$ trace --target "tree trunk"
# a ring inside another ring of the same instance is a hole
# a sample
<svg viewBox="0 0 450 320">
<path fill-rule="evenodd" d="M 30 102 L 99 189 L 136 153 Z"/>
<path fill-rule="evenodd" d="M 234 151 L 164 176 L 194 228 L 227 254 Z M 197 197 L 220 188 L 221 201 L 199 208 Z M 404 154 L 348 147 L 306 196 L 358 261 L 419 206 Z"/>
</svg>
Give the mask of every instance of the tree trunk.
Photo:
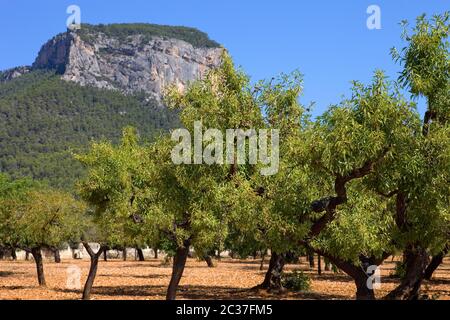
<svg viewBox="0 0 450 320">
<path fill-rule="evenodd" d="M 127 259 L 127 248 L 123 248 L 122 253 L 123 257 L 123 261 L 126 261 Z"/>
<path fill-rule="evenodd" d="M 106 248 L 103 252 L 103 257 L 104 261 L 107 261 L 107 250 Z"/>
<path fill-rule="evenodd" d="M 330 259 L 324 258 L 325 264 L 325 271 L 331 271 L 331 264 L 329 260 Z"/>
<path fill-rule="evenodd" d="M 35 247 L 31 249 L 31 252 L 35 261 L 37 272 L 39 286 L 46 286 L 45 276 L 44 274 L 43 261 L 41 251 L 41 247 Z"/>
<path fill-rule="evenodd" d="M 444 258 L 448 252 L 449 248 L 448 244 L 444 249 L 444 250 L 435 256 L 433 256 L 430 263 L 426 269 L 424 273 L 424 279 L 429 280 L 431 280 L 432 276 L 435 271 L 443 261 Z"/>
<path fill-rule="evenodd" d="M 261 259 L 260 266 L 259 270 L 263 270 L 264 265 L 265 257 L 267 253 L 266 249 L 265 251 L 262 251 L 262 255 Z"/>
<path fill-rule="evenodd" d="M 178 287 L 180 281 L 183 273 L 189 252 L 190 241 L 185 241 L 184 246 L 177 248 L 176 253 L 173 260 L 173 266 L 171 278 L 168 288 L 166 296 L 166 300 L 175 300 Z"/>
<path fill-rule="evenodd" d="M 213 268 L 214 266 L 213 260 L 212 259 L 210 255 L 205 255 L 204 259 L 207 264 L 207 265 L 209 268 Z"/>
<path fill-rule="evenodd" d="M 284 254 L 279 254 L 275 252 L 272 252 L 271 258 L 269 263 L 269 267 L 266 273 L 263 283 L 255 287 L 255 289 L 265 289 L 272 292 L 280 292 L 284 291 L 281 281 L 281 276 L 285 263 L 285 258 Z"/>
<path fill-rule="evenodd" d="M 25 258 L 26 262 L 27 261 L 29 260 L 29 256 L 30 252 L 26 251 Z"/>
<path fill-rule="evenodd" d="M 322 274 L 321 263 L 321 255 L 318 255 L 318 275 L 321 275 Z"/>
<path fill-rule="evenodd" d="M 56 263 L 61 263 L 60 252 L 56 247 L 53 251 L 54 253 L 54 258 Z"/>
<path fill-rule="evenodd" d="M 429 258 L 428 254 L 425 249 L 419 247 L 409 246 L 404 253 L 404 260 L 406 268 L 406 274 L 399 285 L 385 297 L 385 299 L 392 300 L 417 300 L 419 297 L 419 292 L 424 276 L 425 270 L 428 264 Z"/>
<path fill-rule="evenodd" d="M 97 272 L 99 259 L 102 253 L 104 253 L 106 249 L 105 247 L 101 246 L 100 247 L 97 253 L 94 253 L 92 249 L 89 245 L 88 243 L 84 242 L 83 244 L 87 251 L 90 256 L 90 267 L 88 276 L 84 287 L 82 296 L 82 300 L 89 300 L 90 298 L 91 292 Z"/>
<path fill-rule="evenodd" d="M 16 249 L 15 247 L 11 247 L 11 255 L 13 260 L 15 261 L 17 260 Z"/>
<path fill-rule="evenodd" d="M 310 253 L 308 253 L 308 258 L 311 271 L 313 268 L 314 270 L 315 265 L 314 260 L 314 253 L 312 252 Z"/>
<path fill-rule="evenodd" d="M 342 270 L 354 280 L 356 288 L 356 300 L 375 300 L 375 296 L 373 288 L 369 287 L 368 284 L 369 275 L 367 274 L 367 270 L 370 265 L 380 265 L 384 258 L 377 261 L 373 258 L 368 258 L 360 255 L 360 266 L 355 266 L 352 262 L 343 260 L 337 257 L 331 255 L 323 251 L 317 250 L 316 252 L 321 255 L 327 258 L 334 265 Z"/>
<path fill-rule="evenodd" d="M 154 259 L 158 259 L 158 248 L 154 248 Z"/>
<path fill-rule="evenodd" d="M 145 261 L 145 259 L 143 251 L 141 248 L 137 248 L 138 258 L 139 256 L 139 261 Z"/>
<path fill-rule="evenodd" d="M 354 281 L 357 289 L 356 294 L 356 300 L 375 300 L 375 296 L 373 288 L 369 288 L 367 284 L 368 280 L 368 277 L 366 273 L 362 272 L 357 272 L 354 277 Z"/>
</svg>

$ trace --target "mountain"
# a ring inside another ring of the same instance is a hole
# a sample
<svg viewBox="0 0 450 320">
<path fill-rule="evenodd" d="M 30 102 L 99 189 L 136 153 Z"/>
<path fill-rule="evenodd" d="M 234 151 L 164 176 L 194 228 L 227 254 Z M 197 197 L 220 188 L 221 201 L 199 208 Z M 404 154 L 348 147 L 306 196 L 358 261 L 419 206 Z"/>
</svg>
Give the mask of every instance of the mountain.
<svg viewBox="0 0 450 320">
<path fill-rule="evenodd" d="M 201 78 L 207 70 L 219 64 L 223 49 L 204 33 L 192 28 L 163 26 L 148 24 L 114 24 L 110 25 L 82 25 L 80 30 L 66 32 L 58 35 L 43 45 L 34 63 L 30 66 L 17 67 L 0 73 L 0 171 L 8 173 L 14 177 L 30 176 L 36 179 L 47 181 L 52 186 L 71 190 L 75 180 L 83 174 L 83 169 L 72 157 L 72 152 L 82 152 L 91 140 L 107 139 L 118 142 L 123 127 L 130 125 L 136 127 L 144 140 L 150 140 L 162 131 L 179 126 L 177 115 L 162 105 L 163 90 L 166 85 L 174 83 L 182 89 L 191 81 Z"/>
</svg>

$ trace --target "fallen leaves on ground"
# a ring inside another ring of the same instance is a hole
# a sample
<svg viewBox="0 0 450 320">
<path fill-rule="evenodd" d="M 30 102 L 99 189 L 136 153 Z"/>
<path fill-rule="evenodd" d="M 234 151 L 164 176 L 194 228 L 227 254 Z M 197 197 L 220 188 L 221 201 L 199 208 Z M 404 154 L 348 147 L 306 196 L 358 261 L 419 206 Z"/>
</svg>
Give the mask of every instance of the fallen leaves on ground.
<svg viewBox="0 0 450 320">
<path fill-rule="evenodd" d="M 224 258 L 213 268 L 208 268 L 205 262 L 189 258 L 178 292 L 178 299 L 354 299 L 355 286 L 351 278 L 343 273 L 324 272 L 319 276 L 316 270 L 309 271 L 309 266 L 303 258 L 300 264 L 286 266 L 286 270 L 301 269 L 312 278 L 311 292 L 297 293 L 288 292 L 282 295 L 274 295 L 261 290 L 250 289 L 262 282 L 267 266 L 261 272 L 259 268 L 260 260 L 237 260 Z M 164 299 L 171 272 L 171 265 L 163 265 L 161 260 L 152 259 L 143 262 L 111 260 L 106 262 L 100 261 L 97 275 L 92 292 L 92 299 L 119 299 L 146 300 Z M 89 260 L 63 260 L 61 264 L 45 261 L 44 267 L 47 287 L 41 289 L 37 284 L 36 269 L 33 261 L 0 261 L 0 299 L 80 299 L 82 289 L 69 289 L 67 282 L 68 276 L 77 266 L 81 271 L 81 285 L 83 285 L 89 270 Z M 424 282 L 422 293 L 436 298 L 450 300 L 450 261 L 448 257 L 435 273 L 433 280 Z M 376 293 L 380 298 L 396 286 L 400 280 L 388 276 L 394 271 L 394 262 L 388 259 L 382 267 L 382 286 Z"/>
</svg>

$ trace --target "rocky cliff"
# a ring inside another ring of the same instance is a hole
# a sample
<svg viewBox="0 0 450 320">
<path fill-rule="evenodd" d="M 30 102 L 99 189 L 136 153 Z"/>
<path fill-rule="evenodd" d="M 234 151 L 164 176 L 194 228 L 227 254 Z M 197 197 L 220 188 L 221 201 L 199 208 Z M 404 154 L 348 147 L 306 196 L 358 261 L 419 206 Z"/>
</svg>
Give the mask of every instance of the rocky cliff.
<svg viewBox="0 0 450 320">
<path fill-rule="evenodd" d="M 21 67 L 17 67 L 0 72 L 0 82 L 4 82 L 12 80 L 18 77 L 28 73 L 31 71 L 31 67 L 27 66 L 19 66 Z"/>
<path fill-rule="evenodd" d="M 223 49 L 204 34 L 194 29 L 179 27 L 172 27 L 149 25 L 112 25 L 99 27 L 86 25 L 82 25 L 81 30 L 61 34 L 53 38 L 42 47 L 31 69 L 54 69 L 62 75 L 62 79 L 75 82 L 81 85 L 88 85 L 100 88 L 115 89 L 127 93 L 144 92 L 160 100 L 164 86 L 174 83 L 182 89 L 186 86 L 188 82 L 202 77 L 207 70 L 216 66 L 220 63 L 221 56 Z M 115 27 L 112 32 L 110 26 Z"/>
</svg>

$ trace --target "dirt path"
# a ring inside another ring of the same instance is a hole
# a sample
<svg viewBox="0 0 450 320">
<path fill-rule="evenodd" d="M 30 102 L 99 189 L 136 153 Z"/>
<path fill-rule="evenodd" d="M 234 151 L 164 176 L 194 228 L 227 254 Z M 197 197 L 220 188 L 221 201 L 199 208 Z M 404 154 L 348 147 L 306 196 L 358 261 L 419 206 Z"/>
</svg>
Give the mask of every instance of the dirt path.
<svg viewBox="0 0 450 320">
<path fill-rule="evenodd" d="M 238 260 L 224 259 L 214 268 L 208 268 L 204 262 L 189 259 L 181 284 L 178 299 L 278 299 L 278 296 L 273 296 L 263 292 L 256 292 L 248 289 L 262 282 L 265 271 L 259 271 L 259 260 Z M 92 299 L 164 299 L 166 287 L 169 281 L 172 266 L 163 266 L 160 260 L 152 260 L 143 262 L 133 261 L 126 262 L 115 260 L 105 262 L 101 261 L 92 295 Z M 48 288 L 38 288 L 34 263 L 30 261 L 0 261 L 0 299 L 80 299 L 80 290 L 67 288 L 67 276 L 69 267 L 79 267 L 81 271 L 81 285 L 85 280 L 89 266 L 89 261 L 67 260 L 59 264 L 48 262 L 44 264 Z M 302 269 L 312 277 L 312 287 L 309 293 L 289 293 L 281 297 L 284 299 L 353 299 L 355 288 L 351 279 L 343 273 L 324 272 L 320 277 L 315 270 L 311 272 L 303 258 L 301 265 L 288 265 L 286 270 Z M 450 258 L 447 258 L 435 274 L 434 280 L 425 282 L 423 292 L 436 298 L 450 300 Z M 393 271 L 394 265 L 390 260 L 382 266 L 382 287 L 377 292 L 377 296 L 381 296 L 393 288 L 399 281 L 388 276 Z"/>
</svg>

